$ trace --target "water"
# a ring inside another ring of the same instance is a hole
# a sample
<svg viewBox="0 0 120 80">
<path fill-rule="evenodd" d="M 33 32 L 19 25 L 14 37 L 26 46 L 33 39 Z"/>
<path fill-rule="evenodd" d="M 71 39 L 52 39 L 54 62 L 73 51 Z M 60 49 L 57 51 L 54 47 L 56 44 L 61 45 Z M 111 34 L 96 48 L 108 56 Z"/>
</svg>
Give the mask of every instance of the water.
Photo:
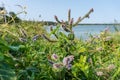
<svg viewBox="0 0 120 80">
<path fill-rule="evenodd" d="M 100 33 L 101 32 L 105 30 L 106 28 L 110 28 L 108 29 L 112 32 L 116 31 L 114 30 L 114 26 L 116 25 L 106 25 L 102 24 L 104 25 L 79 25 L 73 28 L 74 34 L 75 32 L 75 37 L 77 38 L 81 38 L 85 39 L 89 37 L 91 33 L 91 35 L 99 35 Z M 50 32 L 49 27 L 47 27 L 47 31 Z M 60 30 L 63 31 L 63 29 Z"/>
<path fill-rule="evenodd" d="M 77 38 L 84 38 L 84 39 L 89 37 L 91 33 L 91 35 L 99 35 L 100 33 L 101 32 L 108 28 L 109 28 L 109 29 L 112 33 L 114 30 L 114 25 L 79 25 L 75 27 L 74 26 L 73 30 Z"/>
</svg>

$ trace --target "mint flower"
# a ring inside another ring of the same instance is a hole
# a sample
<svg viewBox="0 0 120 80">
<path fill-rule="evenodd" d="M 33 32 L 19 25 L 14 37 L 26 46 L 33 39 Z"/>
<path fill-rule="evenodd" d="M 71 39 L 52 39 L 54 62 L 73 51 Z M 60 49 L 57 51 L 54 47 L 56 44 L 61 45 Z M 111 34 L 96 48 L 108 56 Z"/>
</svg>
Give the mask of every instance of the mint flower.
<svg viewBox="0 0 120 80">
<path fill-rule="evenodd" d="M 59 57 L 55 54 L 52 54 L 51 58 L 54 60 L 57 60 L 58 58 Z"/>
<path fill-rule="evenodd" d="M 70 56 L 68 56 L 63 59 L 63 65 L 68 69 L 70 69 L 72 65 L 70 63 L 74 60 L 74 56 L 72 55 Z"/>
<path fill-rule="evenodd" d="M 58 69 L 62 68 L 62 64 L 60 63 L 54 63 L 53 66 L 54 69 Z"/>
<path fill-rule="evenodd" d="M 97 71 L 99 72 L 96 72 L 97 76 L 103 76 L 105 74 L 101 71 Z"/>
</svg>

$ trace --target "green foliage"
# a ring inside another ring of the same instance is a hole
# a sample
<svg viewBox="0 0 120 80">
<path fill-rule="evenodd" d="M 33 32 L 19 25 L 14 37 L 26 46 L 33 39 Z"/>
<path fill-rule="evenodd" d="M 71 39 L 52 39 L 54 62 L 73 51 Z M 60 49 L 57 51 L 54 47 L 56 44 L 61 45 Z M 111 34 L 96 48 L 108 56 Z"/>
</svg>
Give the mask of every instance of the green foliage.
<svg viewBox="0 0 120 80">
<path fill-rule="evenodd" d="M 14 61 L 12 56 L 11 58 L 11 55 L 6 52 L 9 50 L 8 46 L 3 43 L 1 43 L 0 46 L 2 50 L 0 50 L 0 80 L 17 80 L 16 73 L 15 75 L 15 70 L 13 69 L 14 67 L 15 62 Z"/>
<path fill-rule="evenodd" d="M 4 63 L 0 61 L 0 80 L 17 80 L 17 78 L 14 70 L 9 67 L 9 64 L 5 63 Z"/>
<path fill-rule="evenodd" d="M 76 25 L 82 20 L 87 17 L 89 17 L 89 14 L 94 10 L 90 10 L 82 19 L 78 19 L 75 23 L 71 22 L 72 19 L 70 15 L 70 11 L 69 9 L 68 16 L 68 21 L 59 21 L 57 17 L 56 20 L 59 23 L 55 28 L 51 27 L 50 30 L 52 32 L 48 33 L 44 30 L 44 25 L 40 23 L 33 22 L 23 21 L 19 24 L 18 23 L 14 24 L 4 24 L 0 25 L 0 80 L 116 80 L 120 79 L 120 58 L 119 60 L 120 54 L 120 41 L 119 37 L 120 37 L 119 31 L 113 34 L 109 31 L 104 31 L 99 34 L 100 35 L 94 36 L 90 35 L 89 39 L 87 40 L 80 40 L 76 38 L 73 30 L 71 29 Z M 51 36 L 55 36 L 52 39 Z"/>
<path fill-rule="evenodd" d="M 86 58 L 87 60 L 86 56 L 81 55 L 79 61 L 80 62 L 77 62 L 73 65 L 72 70 L 72 72 L 75 78 L 76 77 L 82 79 L 83 79 L 83 80 L 88 78 L 89 74 L 88 75 L 89 71 L 88 73 L 89 69 L 89 66 L 87 62 L 86 64 Z"/>
</svg>

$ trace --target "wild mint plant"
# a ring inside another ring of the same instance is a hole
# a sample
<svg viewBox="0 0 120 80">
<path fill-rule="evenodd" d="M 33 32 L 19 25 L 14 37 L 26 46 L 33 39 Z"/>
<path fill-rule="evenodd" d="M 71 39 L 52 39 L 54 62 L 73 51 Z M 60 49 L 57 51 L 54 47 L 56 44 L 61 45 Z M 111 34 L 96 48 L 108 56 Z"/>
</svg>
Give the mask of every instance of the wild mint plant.
<svg viewBox="0 0 120 80">
<path fill-rule="evenodd" d="M 66 21 L 60 20 L 56 15 L 55 18 L 56 22 L 58 23 L 54 29 L 54 27 L 50 27 L 50 34 L 45 32 L 43 29 L 43 25 L 39 23 L 30 21 L 29 22 L 25 21 L 23 21 L 19 24 L 14 24 L 0 25 L 0 79 L 7 80 L 119 80 L 120 78 L 120 38 L 119 40 L 120 35 L 119 32 L 115 33 L 116 34 L 111 34 L 108 28 L 103 31 L 98 35 L 94 36 L 90 34 L 90 38 L 84 41 L 76 39 L 74 34 L 73 27 L 76 27 L 78 23 L 85 19 L 85 18 L 89 18 L 89 14 L 94 11 L 93 10 L 92 8 L 86 15 L 81 18 L 79 17 L 77 21 L 75 23 L 72 17 L 71 19 L 71 10 L 68 11 L 68 20 Z M 50 38 L 51 36 L 52 34 L 55 38 Z"/>
<path fill-rule="evenodd" d="M 73 29 L 73 27 L 76 27 L 80 22 L 86 18 L 89 18 L 89 16 L 93 11 L 93 9 L 90 9 L 88 13 L 83 16 L 82 19 L 80 16 L 76 22 L 75 23 L 73 19 L 75 18 L 71 18 L 71 10 L 68 11 L 68 21 L 64 21 L 62 20 L 60 21 L 56 15 L 55 18 L 55 19 L 58 24 L 57 26 L 56 24 L 56 28 L 53 29 L 53 27 L 50 27 L 50 32 L 51 30 L 50 35 L 54 35 L 55 37 L 56 38 L 52 39 L 48 37 L 44 34 L 40 35 L 49 42 L 52 42 L 54 45 L 54 41 L 56 45 L 57 43 L 59 44 L 55 46 L 61 49 L 58 50 L 63 51 L 64 49 L 65 53 L 64 56 L 71 54 L 73 54 L 76 49 L 75 45 L 76 45 L 75 39 L 75 35 Z M 60 31 L 61 27 L 63 28 L 64 32 Z M 66 31 L 66 35 L 65 33 Z M 56 52 L 58 52 L 57 50 Z"/>
<path fill-rule="evenodd" d="M 72 28 L 76 26 L 83 20 L 86 18 L 89 18 L 89 15 L 93 12 L 93 9 L 94 8 L 90 9 L 90 11 L 81 18 L 80 16 L 76 22 L 74 22 L 74 18 L 71 18 L 71 10 L 69 8 L 68 15 L 68 21 L 62 21 L 64 20 L 60 21 L 57 16 L 55 16 L 55 20 L 60 24 L 61 24 L 63 29 L 67 32 L 73 32 Z"/>
<path fill-rule="evenodd" d="M 57 28 L 50 27 L 50 35 L 54 35 L 54 38 L 50 38 L 48 37 L 44 34 L 40 35 L 49 42 L 50 42 L 52 47 L 51 48 L 49 51 L 50 55 L 48 56 L 52 55 L 52 57 L 47 59 L 49 60 L 48 61 L 51 65 L 52 63 L 52 68 L 54 69 L 58 69 L 58 72 L 55 71 L 54 73 L 56 74 L 60 73 L 58 74 L 63 74 L 59 76 L 55 76 L 57 80 L 58 78 L 59 80 L 66 79 L 71 79 L 71 77 L 68 77 L 72 75 L 71 68 L 73 64 L 74 60 L 74 59 L 73 59 L 75 55 L 76 57 L 76 53 L 78 56 L 81 49 L 81 52 L 85 52 L 83 50 L 85 49 L 80 48 L 80 50 L 76 50 L 78 49 L 77 47 L 79 44 L 78 45 L 75 39 L 75 35 L 73 29 L 73 27 L 76 27 L 80 22 L 86 18 L 89 18 L 89 16 L 93 11 L 93 9 L 89 9 L 91 10 L 81 18 L 80 16 L 76 22 L 75 23 L 73 19 L 75 18 L 71 18 L 71 10 L 68 11 L 68 21 L 64 21 L 62 20 L 60 21 L 56 15 L 55 18 L 55 19 L 58 24 L 56 27 Z M 53 59 L 53 57 L 55 61 L 57 57 L 57 56 L 59 57 L 59 61 L 56 62 L 56 61 L 55 62 L 51 59 Z M 63 33 L 60 29 L 62 28 L 64 31 Z M 77 60 L 77 56 L 75 59 L 75 60 Z M 56 53 L 56 55 L 54 54 L 52 53 Z M 51 50 L 52 48 L 52 52 Z M 71 55 L 73 56 L 70 56 Z M 69 57 L 66 57 L 67 56 Z M 61 62 L 62 61 L 64 62 Z"/>
<path fill-rule="evenodd" d="M 65 37 L 69 40 L 74 40 L 75 36 L 74 38 L 74 34 L 73 27 L 76 27 L 80 22 L 86 18 L 89 18 L 89 15 L 93 12 L 93 8 L 91 9 L 90 9 L 88 13 L 83 16 L 82 19 L 80 16 L 76 22 L 74 22 L 74 18 L 71 18 L 71 11 L 69 8 L 68 15 L 68 21 L 61 20 L 61 22 L 56 15 L 54 17 L 56 21 L 58 24 L 56 28 L 57 29 L 53 29 L 51 26 L 50 30 L 53 35 L 58 39 L 60 35 L 59 34 L 55 34 L 59 31 L 59 27 L 62 27 L 64 31 L 68 33 L 68 36 Z M 51 39 L 44 35 L 42 35 L 44 38 L 51 42 L 56 42 L 57 40 L 56 41 L 52 41 Z M 61 35 L 65 35 L 63 32 Z"/>
</svg>

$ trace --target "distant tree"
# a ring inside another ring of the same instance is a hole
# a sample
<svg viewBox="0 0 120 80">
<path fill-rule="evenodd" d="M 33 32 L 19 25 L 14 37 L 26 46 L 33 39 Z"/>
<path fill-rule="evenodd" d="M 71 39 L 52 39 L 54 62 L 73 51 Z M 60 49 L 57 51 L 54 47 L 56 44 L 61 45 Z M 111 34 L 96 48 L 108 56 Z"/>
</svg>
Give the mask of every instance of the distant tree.
<svg viewBox="0 0 120 80">
<path fill-rule="evenodd" d="M 0 7 L 0 20 L 2 20 L 5 24 L 7 22 L 6 17 L 7 12 L 4 6 L 2 7 Z"/>
<path fill-rule="evenodd" d="M 9 12 L 9 16 L 12 23 L 13 22 L 17 23 L 21 22 L 21 19 L 18 17 L 17 16 L 14 12 Z"/>
<path fill-rule="evenodd" d="M 9 11 L 9 15 L 5 9 L 5 7 L 0 7 L 0 23 L 17 23 L 21 22 L 21 19 L 18 17 L 17 16 L 15 13 L 16 12 L 11 11 L 10 13 Z"/>
</svg>

